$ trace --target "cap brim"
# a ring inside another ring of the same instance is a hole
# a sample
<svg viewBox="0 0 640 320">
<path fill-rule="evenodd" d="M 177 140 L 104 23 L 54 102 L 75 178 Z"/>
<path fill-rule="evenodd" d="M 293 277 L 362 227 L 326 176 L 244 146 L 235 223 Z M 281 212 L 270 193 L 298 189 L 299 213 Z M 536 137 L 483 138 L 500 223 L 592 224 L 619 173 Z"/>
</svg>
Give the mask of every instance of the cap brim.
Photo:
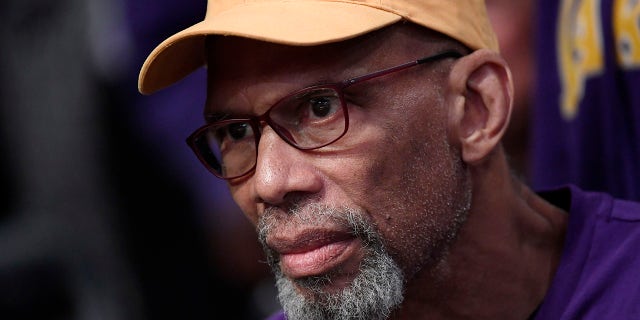
<svg viewBox="0 0 640 320">
<path fill-rule="evenodd" d="M 227 10 L 190 27 L 168 38 L 153 50 L 144 63 L 140 72 L 138 85 L 140 93 L 149 94 L 166 87 L 185 77 L 196 69 L 205 64 L 205 35 L 220 35 L 237 36 L 289 45 L 316 45 L 349 39 L 397 22 L 402 18 L 394 13 L 362 5 L 340 2 L 284 1 L 282 2 L 250 3 Z"/>
</svg>

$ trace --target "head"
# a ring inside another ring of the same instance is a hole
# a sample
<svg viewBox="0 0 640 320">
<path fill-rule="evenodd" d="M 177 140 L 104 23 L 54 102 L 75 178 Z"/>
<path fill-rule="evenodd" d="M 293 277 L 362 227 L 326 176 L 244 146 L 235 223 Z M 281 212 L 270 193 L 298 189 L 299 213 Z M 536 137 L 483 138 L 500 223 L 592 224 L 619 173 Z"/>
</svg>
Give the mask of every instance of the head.
<svg viewBox="0 0 640 320">
<path fill-rule="evenodd" d="M 227 176 L 232 195 L 248 218 L 257 226 L 259 237 L 276 276 L 282 304 L 291 319 L 340 318 L 384 319 L 404 302 L 406 289 L 420 279 L 437 279 L 440 268 L 446 261 L 451 246 L 470 211 L 473 189 L 470 166 L 478 166 L 497 149 L 509 117 L 511 94 L 509 72 L 490 41 L 481 46 L 396 15 L 395 21 L 383 11 L 385 23 L 351 35 L 304 45 L 243 34 L 228 36 L 210 34 L 203 39 L 203 57 L 208 69 L 208 85 L 205 118 L 212 122 L 233 119 L 243 119 L 208 126 L 199 137 L 210 136 L 222 142 L 221 153 L 233 153 L 215 173 L 224 176 L 227 169 L 234 174 Z M 255 4 L 254 11 L 286 3 L 266 1 Z M 335 2 L 313 1 L 304 3 L 328 10 Z M 393 71 L 377 72 L 427 57 L 424 63 L 407 65 Z M 363 7 L 359 0 L 332 14 L 338 14 L 348 8 Z M 307 24 L 327 23 L 316 16 Z M 364 12 L 380 11 L 367 6 Z"/>
</svg>

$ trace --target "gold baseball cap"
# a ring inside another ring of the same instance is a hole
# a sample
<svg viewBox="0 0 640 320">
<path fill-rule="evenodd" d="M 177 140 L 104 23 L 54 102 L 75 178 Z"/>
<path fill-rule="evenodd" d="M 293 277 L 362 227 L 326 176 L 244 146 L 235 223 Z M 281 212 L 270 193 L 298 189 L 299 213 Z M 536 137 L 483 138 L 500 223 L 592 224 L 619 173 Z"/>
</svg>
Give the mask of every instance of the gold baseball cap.
<svg viewBox="0 0 640 320">
<path fill-rule="evenodd" d="M 207 35 L 237 36 L 288 45 L 304 46 L 317 45 L 340 41 L 355 37 L 392 24 L 403 19 L 440 32 L 460 41 L 472 49 L 487 48 L 498 52 L 498 42 L 487 15 L 484 0 L 208 0 L 207 12 L 204 20 L 175 34 L 164 41 L 151 52 L 142 66 L 139 76 L 138 88 L 141 93 L 150 94 L 175 83 L 206 63 L 205 40 Z"/>
</svg>

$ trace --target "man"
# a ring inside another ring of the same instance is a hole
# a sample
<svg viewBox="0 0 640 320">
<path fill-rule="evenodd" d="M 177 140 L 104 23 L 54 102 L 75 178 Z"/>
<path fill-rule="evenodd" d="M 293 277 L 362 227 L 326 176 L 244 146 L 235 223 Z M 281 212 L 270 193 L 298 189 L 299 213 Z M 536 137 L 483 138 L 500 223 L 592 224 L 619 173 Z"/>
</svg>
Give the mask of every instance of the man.
<svg viewBox="0 0 640 320">
<path fill-rule="evenodd" d="M 536 194 L 511 175 L 501 143 L 512 109 L 512 83 L 510 70 L 501 56 L 482 0 L 308 1 L 210 1 L 205 21 L 167 39 L 151 53 L 141 70 L 139 88 L 142 93 L 151 93 L 169 85 L 206 63 L 209 72 L 204 116 L 208 123 L 193 133 L 187 141 L 210 172 L 227 181 L 235 201 L 256 227 L 276 279 L 284 314 L 274 315 L 279 319 L 315 319 L 623 319 L 640 315 L 638 281 L 635 276 L 640 260 L 634 252 L 640 240 L 640 204 L 614 200 L 603 194 L 586 193 L 572 186 Z"/>
</svg>

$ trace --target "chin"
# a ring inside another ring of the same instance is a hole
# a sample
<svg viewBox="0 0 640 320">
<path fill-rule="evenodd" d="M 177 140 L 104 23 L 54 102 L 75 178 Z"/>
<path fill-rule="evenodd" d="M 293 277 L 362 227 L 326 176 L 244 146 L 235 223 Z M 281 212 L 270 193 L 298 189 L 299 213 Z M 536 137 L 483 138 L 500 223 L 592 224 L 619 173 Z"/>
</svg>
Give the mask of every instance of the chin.
<svg viewBox="0 0 640 320">
<path fill-rule="evenodd" d="M 276 269 L 276 283 L 278 290 L 278 298 L 289 320 L 346 319 L 363 319 L 380 320 L 385 319 L 400 306 L 403 300 L 404 284 L 404 276 L 400 268 L 387 253 L 378 251 L 372 252 L 364 259 L 358 272 L 354 275 L 328 275 L 308 277 L 293 280 L 287 277 L 280 271 Z"/>
</svg>

